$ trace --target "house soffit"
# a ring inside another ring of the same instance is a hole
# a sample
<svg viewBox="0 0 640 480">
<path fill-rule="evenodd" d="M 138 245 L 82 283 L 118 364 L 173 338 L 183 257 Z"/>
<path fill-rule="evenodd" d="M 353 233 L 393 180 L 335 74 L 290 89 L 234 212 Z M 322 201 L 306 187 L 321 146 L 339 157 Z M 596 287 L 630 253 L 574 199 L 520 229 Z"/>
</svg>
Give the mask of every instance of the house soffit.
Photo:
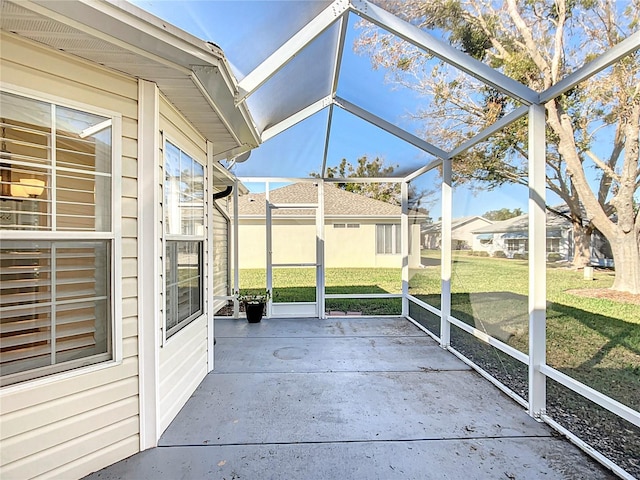
<svg viewBox="0 0 640 480">
<path fill-rule="evenodd" d="M 115 4 L 104 2 L 25 1 L 15 2 L 0 0 L 0 29 L 131 76 L 155 82 L 165 96 L 204 137 L 213 142 L 215 155 L 222 158 L 225 152 L 250 149 L 259 143 L 246 107 L 236 108 L 233 99 L 234 82 L 219 48 L 189 36 L 186 31 L 178 43 L 173 41 L 179 29 L 163 24 L 164 29 L 150 22 L 160 20 L 125 2 Z M 199 68 L 197 74 L 191 66 L 196 64 Z"/>
</svg>

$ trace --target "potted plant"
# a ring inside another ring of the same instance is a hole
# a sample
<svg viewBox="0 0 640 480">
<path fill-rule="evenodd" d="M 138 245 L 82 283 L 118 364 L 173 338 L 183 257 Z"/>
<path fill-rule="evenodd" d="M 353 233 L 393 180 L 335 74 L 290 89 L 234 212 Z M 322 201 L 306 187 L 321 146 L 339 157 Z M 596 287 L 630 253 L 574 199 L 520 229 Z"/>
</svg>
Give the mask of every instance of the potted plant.
<svg viewBox="0 0 640 480">
<path fill-rule="evenodd" d="M 265 305 L 270 297 L 270 293 L 268 290 L 263 293 L 248 293 L 236 292 L 236 296 L 239 302 L 243 303 L 248 323 L 256 323 L 260 322 L 264 313 Z"/>
</svg>

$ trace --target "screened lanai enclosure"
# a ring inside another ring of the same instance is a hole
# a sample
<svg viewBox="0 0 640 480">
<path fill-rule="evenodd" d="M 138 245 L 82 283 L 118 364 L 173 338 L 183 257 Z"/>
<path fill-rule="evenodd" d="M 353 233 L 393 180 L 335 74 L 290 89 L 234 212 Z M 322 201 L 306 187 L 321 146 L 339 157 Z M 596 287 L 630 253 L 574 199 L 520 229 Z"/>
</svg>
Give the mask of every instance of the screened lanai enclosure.
<svg viewBox="0 0 640 480">
<path fill-rule="evenodd" d="M 123 394 L 129 445 L 116 453 L 103 446 L 111 463 L 154 446 L 200 382 L 214 367 L 214 338 L 233 337 L 232 326 L 245 325 L 244 294 L 267 297 L 262 326 L 279 325 L 295 341 L 296 323 L 339 318 L 357 319 L 377 336 L 393 318 L 418 329 L 436 341 L 444 362 L 464 362 L 542 424 L 547 424 L 623 479 L 640 477 L 640 306 L 632 285 L 640 285 L 637 257 L 639 219 L 640 15 L 637 1 L 594 1 L 607 15 L 591 16 L 588 2 L 526 2 L 521 12 L 517 2 L 434 2 L 413 0 L 169 1 L 137 0 L 130 2 L 163 20 L 138 17 L 134 26 L 125 23 L 138 13 L 126 1 L 79 2 L 88 16 L 82 24 L 70 3 L 32 0 L 25 9 L 16 2 L 0 2 L 8 13 L 2 35 L 11 41 L 11 79 L 40 68 L 54 62 L 23 66 L 20 54 L 46 46 L 80 56 L 74 86 L 89 63 L 109 71 L 92 87 L 103 104 L 110 83 L 122 90 L 121 110 L 82 126 L 73 109 L 67 121 L 77 148 L 51 143 L 64 136 L 56 118 L 76 89 L 55 98 L 13 80 L 3 97 L 10 119 L 2 118 L 2 227 L 11 231 L 3 248 L 19 251 L 24 231 L 44 231 L 52 245 L 72 234 L 63 231 L 68 218 L 87 242 L 115 245 L 111 266 L 121 260 L 120 203 L 124 203 L 126 269 L 101 266 L 114 319 L 107 356 L 130 376 L 114 379 Z M 19 408 L 30 387 L 15 384 L 7 395 L 15 409 L 6 415 L 15 433 L 14 466 L 28 461 L 18 449 L 36 435 L 18 425 L 27 415 Z M 55 249 L 50 247 L 48 276 L 24 271 L 36 285 L 73 294 L 76 250 L 67 251 L 69 277 L 55 277 Z M 84 164 L 82 146 L 107 133 L 118 140 L 109 155 L 114 174 Z M 94 178 L 80 189 L 77 178 L 94 177 L 113 183 L 105 215 L 115 218 L 111 230 L 92 231 L 96 199 L 105 198 Z M 33 127 L 17 94 L 46 105 L 45 128 Z M 15 313 L 19 305 L 9 304 L 10 329 L 28 329 Z M 122 291 L 136 283 L 138 296 L 118 304 Z M 23 278 L 1 287 L 19 296 Z M 193 327 L 183 344 L 171 335 Z M 123 308 L 128 316 L 124 329 L 117 318 Z M 64 372 L 63 382 L 75 382 L 74 372 Z M 100 23 L 106 18 L 115 25 L 112 33 Z M 44 400 L 33 407 L 46 413 Z"/>
<path fill-rule="evenodd" d="M 223 225 L 230 254 L 222 275 L 229 279 L 229 287 L 217 289 L 215 299 L 227 305 L 218 316 L 242 317 L 236 293 L 269 293 L 266 318 L 390 315 L 407 317 L 528 410 L 530 415 L 551 425 L 621 476 L 638 475 L 640 448 L 640 382 L 638 375 L 640 352 L 626 341 L 638 337 L 638 308 L 628 303 L 610 316 L 593 312 L 589 304 L 563 292 L 585 286 L 581 271 L 565 268 L 576 253 L 569 223 L 548 220 L 564 201 L 550 185 L 549 178 L 562 173 L 548 159 L 556 156 L 556 143 L 549 141 L 546 108 L 585 85 L 602 83 L 621 66 L 635 62 L 634 78 L 638 81 L 637 56 L 640 33 L 632 31 L 609 49 L 592 44 L 593 51 L 558 76 L 551 86 L 540 79 L 536 90 L 522 84 L 503 62 L 475 58 L 451 46 L 445 29 L 420 25 L 421 16 L 395 2 L 339 1 L 303 2 L 203 2 L 187 4 L 179 17 L 171 14 L 168 2 L 141 6 L 222 47 L 238 79 L 237 103 L 247 105 L 263 142 L 253 152 L 251 144 L 219 159 L 231 175 L 216 186 L 228 195 L 216 201 L 230 212 Z M 479 171 L 496 158 L 505 163 L 511 181 L 481 183 Z M 520 221 L 517 229 L 483 217 L 484 211 L 510 209 Z M 614 133 L 604 122 L 594 141 L 606 142 Z M 566 108 L 565 117 L 576 122 L 584 107 Z M 584 351 L 577 338 L 582 334 L 593 344 Z M 519 140 L 505 147 L 506 132 Z M 611 271 L 595 272 L 602 283 Z M 628 100 L 637 104 L 637 87 Z M 623 5 L 614 14 L 622 16 Z"/>
</svg>

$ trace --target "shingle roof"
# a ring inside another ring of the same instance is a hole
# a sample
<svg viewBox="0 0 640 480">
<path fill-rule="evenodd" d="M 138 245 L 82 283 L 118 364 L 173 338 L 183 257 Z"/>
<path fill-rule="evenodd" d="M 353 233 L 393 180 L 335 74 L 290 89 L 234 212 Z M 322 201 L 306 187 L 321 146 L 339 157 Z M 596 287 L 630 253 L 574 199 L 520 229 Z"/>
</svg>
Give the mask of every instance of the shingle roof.
<svg viewBox="0 0 640 480">
<path fill-rule="evenodd" d="M 474 230 L 472 233 L 476 234 L 489 233 L 524 232 L 528 230 L 529 221 L 528 214 L 525 214 L 502 221 Z M 570 223 L 567 219 L 547 210 L 546 221 L 547 229 L 563 229 L 570 228 Z"/>
<path fill-rule="evenodd" d="M 325 201 L 325 216 L 345 216 L 360 217 L 373 216 L 377 217 L 386 216 L 400 217 L 402 207 L 381 201 L 369 198 L 362 195 L 346 191 L 330 183 L 325 183 L 324 193 Z M 317 203 L 318 194 L 316 183 L 302 182 L 275 189 L 270 192 L 270 202 L 277 204 L 284 204 Z M 265 193 L 251 193 L 238 197 L 239 216 L 265 216 Z M 273 215 L 310 215 L 309 211 L 294 209 L 279 210 L 275 209 Z"/>
<path fill-rule="evenodd" d="M 474 215 L 476 216 L 466 216 L 452 219 L 452 230 L 462 226 L 471 221 L 475 219 L 479 219 L 484 221 L 490 224 L 493 222 L 481 216 Z M 438 221 L 433 223 L 426 225 L 421 229 L 422 233 L 440 233 L 442 225 L 442 221 Z"/>
</svg>

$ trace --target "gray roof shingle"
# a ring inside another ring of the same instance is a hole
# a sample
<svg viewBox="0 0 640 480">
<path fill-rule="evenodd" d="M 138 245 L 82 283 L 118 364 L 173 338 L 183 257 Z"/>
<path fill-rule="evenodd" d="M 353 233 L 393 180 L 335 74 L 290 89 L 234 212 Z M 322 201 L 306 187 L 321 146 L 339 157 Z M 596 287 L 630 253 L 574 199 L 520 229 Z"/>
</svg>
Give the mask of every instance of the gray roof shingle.
<svg viewBox="0 0 640 480">
<path fill-rule="evenodd" d="M 401 207 L 344 190 L 331 183 L 326 183 L 324 188 L 325 204 L 325 216 L 382 217 L 386 216 L 397 217 L 401 216 Z M 299 182 L 270 191 L 270 202 L 276 204 L 292 204 L 317 203 L 318 194 L 317 189 L 317 184 L 308 182 Z M 242 217 L 251 216 L 265 217 L 265 193 L 250 193 L 239 197 L 238 202 L 239 215 Z M 281 210 L 275 209 L 273 215 L 311 215 L 310 211 L 298 209 L 291 209 Z"/>
</svg>

